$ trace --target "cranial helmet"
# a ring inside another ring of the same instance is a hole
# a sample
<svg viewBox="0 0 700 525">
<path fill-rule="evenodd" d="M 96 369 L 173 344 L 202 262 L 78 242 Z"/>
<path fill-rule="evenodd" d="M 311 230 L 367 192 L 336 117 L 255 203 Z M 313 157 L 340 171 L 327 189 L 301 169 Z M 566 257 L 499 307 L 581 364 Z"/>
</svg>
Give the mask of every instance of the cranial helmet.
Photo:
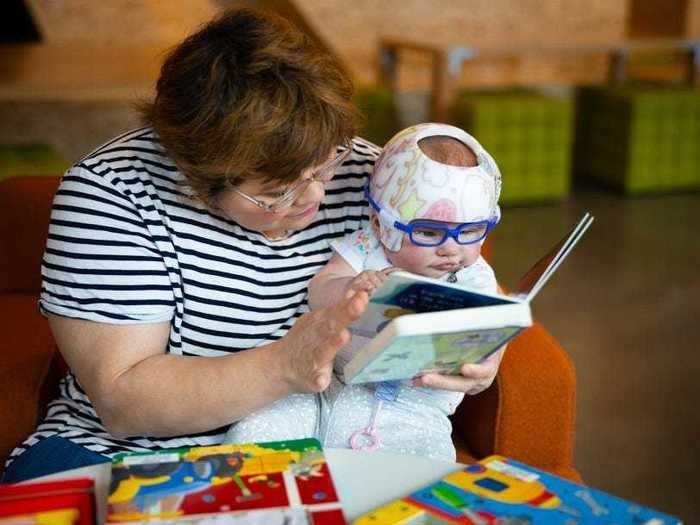
<svg viewBox="0 0 700 525">
<path fill-rule="evenodd" d="M 368 187 L 370 196 L 382 208 L 379 213 L 380 239 L 383 245 L 391 251 L 400 251 L 403 233 L 393 226 L 395 219 L 405 223 L 418 218 L 458 223 L 472 222 L 491 219 L 497 221 L 501 217 L 498 202 L 501 186 L 501 174 L 494 160 L 475 138 L 459 128 L 444 124 L 428 123 L 414 126 L 401 131 L 389 140 L 377 160 Z M 419 142 L 422 138 L 444 136 L 456 139 L 472 150 L 477 160 L 477 166 L 467 167 L 449 165 L 433 160 L 420 149 Z"/>
</svg>

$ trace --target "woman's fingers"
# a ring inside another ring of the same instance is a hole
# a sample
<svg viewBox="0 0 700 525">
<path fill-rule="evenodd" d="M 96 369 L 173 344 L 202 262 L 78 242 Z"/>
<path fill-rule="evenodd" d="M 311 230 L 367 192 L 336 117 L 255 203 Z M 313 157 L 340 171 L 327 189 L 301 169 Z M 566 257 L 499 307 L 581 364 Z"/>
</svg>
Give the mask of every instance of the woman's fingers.
<svg viewBox="0 0 700 525">
<path fill-rule="evenodd" d="M 427 374 L 413 380 L 413 385 L 418 386 L 462 392 L 471 395 L 477 394 L 487 389 L 493 382 L 496 376 L 505 348 L 504 346 L 485 360 L 477 364 L 464 364 L 460 370 L 461 375 Z"/>
<path fill-rule="evenodd" d="M 363 314 L 367 306 L 369 297 L 365 291 L 359 291 L 350 297 L 346 297 L 338 303 L 330 306 L 325 309 L 328 316 L 328 320 L 332 323 L 334 327 L 346 328 Z"/>
<path fill-rule="evenodd" d="M 506 346 L 504 346 L 479 363 L 469 364 L 462 365 L 460 372 L 461 376 L 467 379 L 479 380 L 491 378 L 497 373 Z"/>
<path fill-rule="evenodd" d="M 412 385 L 417 386 L 467 393 L 465 394 L 473 395 L 479 393 L 489 387 L 495 378 L 495 374 L 482 377 L 478 379 L 472 378 L 466 378 L 462 376 L 454 375 L 432 374 L 427 374 L 414 380 Z"/>
<path fill-rule="evenodd" d="M 301 316 L 282 341 L 289 350 L 286 356 L 294 378 L 295 389 L 302 392 L 324 390 L 330 383 L 333 361 L 338 351 L 350 341 L 348 326 L 365 311 L 368 301 L 368 294 L 360 291 L 336 304 Z"/>
</svg>

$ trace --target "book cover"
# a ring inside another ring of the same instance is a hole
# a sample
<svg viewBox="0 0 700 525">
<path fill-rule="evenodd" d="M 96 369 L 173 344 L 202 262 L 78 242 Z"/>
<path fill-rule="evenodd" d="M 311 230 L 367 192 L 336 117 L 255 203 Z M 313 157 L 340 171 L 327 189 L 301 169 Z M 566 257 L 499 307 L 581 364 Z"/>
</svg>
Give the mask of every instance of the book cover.
<svg viewBox="0 0 700 525">
<path fill-rule="evenodd" d="M 43 482 L 34 482 L 0 485 L 0 525 L 36 524 L 69 525 L 93 525 L 95 520 L 94 481 L 89 478 L 76 478 Z"/>
<path fill-rule="evenodd" d="M 682 523 L 677 518 L 588 487 L 577 484 L 516 461 L 499 456 L 491 456 L 481 461 L 450 474 L 438 481 L 362 516 L 353 522 L 354 525 L 442 525 L 457 524 L 490 525 L 500 524 L 525 525 L 573 524 L 580 525 L 669 525 Z"/>
<path fill-rule="evenodd" d="M 168 449 L 156 453 L 120 455 L 113 460 L 107 515 L 107 523 L 139 522 L 192 523 L 286 523 L 298 525 L 340 525 L 346 523 L 330 472 L 319 442 L 315 438 L 276 442 Z"/>
<path fill-rule="evenodd" d="M 341 366 L 345 382 L 350 384 L 407 379 L 430 372 L 458 374 L 462 364 L 480 362 L 532 324 L 530 302 L 556 270 L 591 224 L 593 217 L 586 213 L 573 230 L 528 270 L 515 287 L 512 294 L 489 294 L 470 291 L 454 284 L 400 271 L 394 272 L 372 296 L 365 312 L 350 328 L 353 335 L 352 350 L 340 354 Z M 349 359 L 345 357 L 348 353 L 353 354 Z"/>
</svg>

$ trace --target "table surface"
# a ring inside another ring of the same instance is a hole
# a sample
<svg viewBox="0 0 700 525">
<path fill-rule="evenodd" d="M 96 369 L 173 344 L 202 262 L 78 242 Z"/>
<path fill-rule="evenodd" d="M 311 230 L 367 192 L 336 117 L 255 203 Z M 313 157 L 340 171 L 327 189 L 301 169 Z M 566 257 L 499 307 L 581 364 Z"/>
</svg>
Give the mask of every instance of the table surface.
<svg viewBox="0 0 700 525">
<path fill-rule="evenodd" d="M 383 504 L 420 488 L 441 478 L 447 474 L 460 469 L 462 464 L 438 461 L 423 457 L 377 452 L 364 452 L 345 449 L 329 449 L 324 450 L 346 517 L 349 522 L 363 514 Z M 98 523 L 104 523 L 105 507 L 109 485 L 110 463 L 101 464 L 65 471 L 37 478 L 41 480 L 75 477 L 92 477 L 95 481 L 95 490 L 98 507 Z"/>
</svg>

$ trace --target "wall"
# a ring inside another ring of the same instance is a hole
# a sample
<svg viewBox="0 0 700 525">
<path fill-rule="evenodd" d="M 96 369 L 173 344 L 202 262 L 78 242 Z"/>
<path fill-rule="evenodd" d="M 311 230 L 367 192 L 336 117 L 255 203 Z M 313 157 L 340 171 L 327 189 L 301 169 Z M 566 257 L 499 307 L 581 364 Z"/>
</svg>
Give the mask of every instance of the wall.
<svg viewBox="0 0 700 525">
<path fill-rule="evenodd" d="M 690 38 L 696 38 L 700 39 L 700 0 L 693 0 L 689 2 L 687 10 L 686 31 L 686 35 Z"/>
<path fill-rule="evenodd" d="M 50 92 L 60 90 L 65 97 L 92 98 L 119 97 L 129 90 L 150 88 L 158 70 L 164 51 L 225 6 L 252 5 L 298 15 L 304 26 L 341 58 L 359 83 L 375 82 L 378 63 L 379 37 L 402 38 L 442 45 L 474 46 L 479 49 L 520 50 L 563 47 L 565 51 L 557 53 L 523 53 L 494 59 L 474 60 L 465 67 L 461 80 L 462 85 L 538 83 L 581 83 L 600 80 L 607 72 L 607 58 L 600 52 L 574 52 L 576 46 L 593 47 L 616 42 L 635 32 L 630 23 L 645 26 L 644 14 L 672 7 L 686 12 L 687 16 L 668 16 L 676 26 L 682 17 L 686 36 L 700 37 L 700 0 L 583 0 L 437 0 L 430 2 L 419 0 L 356 0 L 350 3 L 333 0 L 279 0 L 253 1 L 219 0 L 112 0 L 108 3 L 89 0 L 27 0 L 44 36 L 44 43 L 33 46 L 0 46 L 0 98 L 11 96 L 50 98 Z M 401 83 L 405 89 L 424 89 L 428 87 L 429 63 L 425 56 L 406 52 L 402 57 Z"/>
<path fill-rule="evenodd" d="M 620 40 L 624 36 L 627 8 L 625 0 L 523 0 L 519 2 L 508 0 L 464 0 L 460 1 L 438 0 L 427 2 L 420 0 L 356 0 L 352 5 L 324 0 L 294 0 L 293 2 L 316 29 L 348 63 L 352 71 L 361 82 L 374 82 L 377 68 L 377 51 L 380 36 L 426 41 L 438 44 L 517 49 L 523 47 L 594 45 Z M 497 80 L 505 69 L 514 82 L 533 73 L 551 75 L 559 70 L 565 73 L 573 69 L 584 73 L 591 67 L 585 57 L 556 59 L 551 56 L 543 67 L 542 58 L 527 58 L 523 61 L 504 64 L 485 64 L 465 77 L 463 81 L 477 84 Z M 407 56 L 407 62 L 414 62 L 413 72 L 406 77 L 410 87 L 427 86 L 426 78 L 416 78 L 417 72 L 424 69 L 419 58 Z M 572 63 L 581 60 L 581 64 Z"/>
<path fill-rule="evenodd" d="M 34 45 L 0 46 L 0 99 L 26 99 L 96 100 L 125 98 L 150 90 L 166 50 L 217 12 L 218 7 L 209 0 L 174 0 L 162 1 L 112 0 L 103 3 L 92 0 L 26 0 L 42 35 L 42 42 Z"/>
</svg>

